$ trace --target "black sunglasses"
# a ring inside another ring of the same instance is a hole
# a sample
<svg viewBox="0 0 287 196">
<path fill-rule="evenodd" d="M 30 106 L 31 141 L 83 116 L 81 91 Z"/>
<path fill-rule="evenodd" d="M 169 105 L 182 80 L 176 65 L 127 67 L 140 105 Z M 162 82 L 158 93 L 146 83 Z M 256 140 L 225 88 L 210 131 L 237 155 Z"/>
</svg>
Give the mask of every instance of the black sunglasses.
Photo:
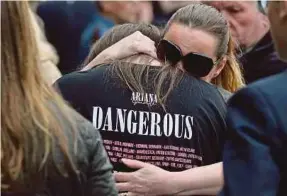
<svg viewBox="0 0 287 196">
<path fill-rule="evenodd" d="M 157 57 L 161 60 L 165 62 L 167 61 L 172 64 L 170 65 L 175 65 L 180 61 L 181 61 L 185 70 L 192 75 L 199 77 L 202 77 L 207 76 L 213 67 L 218 62 L 213 62 L 212 58 L 207 57 L 204 55 L 196 53 L 189 53 L 183 57 L 181 49 L 178 46 L 167 40 L 162 39 L 159 43 L 157 49 Z"/>
</svg>

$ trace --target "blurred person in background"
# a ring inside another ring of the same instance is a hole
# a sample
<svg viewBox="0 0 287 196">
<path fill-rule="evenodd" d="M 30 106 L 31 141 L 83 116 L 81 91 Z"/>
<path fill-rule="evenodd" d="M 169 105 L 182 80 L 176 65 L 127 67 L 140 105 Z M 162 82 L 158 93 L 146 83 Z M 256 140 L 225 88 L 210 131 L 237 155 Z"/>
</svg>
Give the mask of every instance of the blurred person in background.
<svg viewBox="0 0 287 196">
<path fill-rule="evenodd" d="M 191 3 L 191 2 L 192 1 L 152 1 L 154 14 L 155 15 L 153 23 L 154 24 L 159 27 L 164 27 L 170 18 L 178 9 L 187 5 Z M 198 2 L 199 1 L 193 0 L 192 2 Z"/>
<path fill-rule="evenodd" d="M 139 11 L 137 19 L 137 23 L 144 23 L 148 24 L 153 22 L 154 18 L 153 6 L 152 2 L 146 1 L 138 1 L 137 4 L 138 2 L 138 7 Z"/>
<path fill-rule="evenodd" d="M 232 196 L 253 196 L 257 195 L 276 196 L 283 196 L 287 195 L 287 191 L 286 187 L 287 181 L 287 111 L 287 69 L 286 71 L 259 81 L 240 91 L 230 99 L 227 120 L 229 129 L 224 154 L 224 178 L 225 184 L 221 195 Z M 284 1 L 272 1 L 268 2 L 268 15 L 271 26 L 271 31 L 275 46 L 280 58 L 287 63 L 287 0 Z"/>
<path fill-rule="evenodd" d="M 79 55 L 80 43 L 81 35 L 85 28 L 91 21 L 93 17 L 97 12 L 97 9 L 93 1 L 46 1 L 42 2 L 39 2 L 36 8 L 36 12 L 42 20 L 44 25 L 45 33 L 48 40 L 55 48 L 57 52 L 59 58 L 59 62 L 58 67 L 62 74 L 65 74 L 76 70 L 80 64 Z"/>
<path fill-rule="evenodd" d="M 131 1 L 97 1 L 95 4 L 97 5 L 98 11 L 94 16 L 90 23 L 86 27 L 81 36 L 81 41 L 79 53 L 80 63 L 86 58 L 89 53 L 90 48 L 93 42 L 97 40 L 108 30 L 116 24 L 144 22 L 149 23 L 153 20 L 153 11 L 151 2 L 145 1 L 147 2 Z"/>
<path fill-rule="evenodd" d="M 34 30 L 35 31 L 34 33 L 38 49 L 39 49 L 40 61 L 39 65 L 40 67 L 40 72 L 48 84 L 51 85 L 58 79 L 61 77 L 61 73 L 57 67 L 59 60 L 56 52 L 52 45 L 48 42 L 44 34 L 43 29 L 41 26 L 41 21 L 38 16 L 34 13 L 33 9 L 29 9 L 29 13 L 31 18 L 31 22 Z"/>
<path fill-rule="evenodd" d="M 99 132 L 86 120 L 68 106 L 64 101 L 42 78 L 39 68 L 40 59 L 31 21 L 28 2 L 24 1 L 1 1 L 1 26 L 4 27 L 1 32 L 1 107 L 2 112 L 1 119 L 1 195 L 53 195 L 57 196 L 64 195 L 103 195 L 117 195 L 112 174 L 112 167 L 103 146 Z"/>
<path fill-rule="evenodd" d="M 205 3 L 214 7 L 220 11 L 225 17 L 228 21 L 232 34 L 233 38 L 238 42 L 240 48 L 239 53 L 240 61 L 243 67 L 244 75 L 246 82 L 249 83 L 268 76 L 279 73 L 283 71 L 287 68 L 286 62 L 281 61 L 277 56 L 271 36 L 270 31 L 270 25 L 267 16 L 262 12 L 262 8 L 260 4 L 256 1 L 204 1 Z M 243 53 L 242 57 L 240 54 L 241 49 Z"/>
</svg>

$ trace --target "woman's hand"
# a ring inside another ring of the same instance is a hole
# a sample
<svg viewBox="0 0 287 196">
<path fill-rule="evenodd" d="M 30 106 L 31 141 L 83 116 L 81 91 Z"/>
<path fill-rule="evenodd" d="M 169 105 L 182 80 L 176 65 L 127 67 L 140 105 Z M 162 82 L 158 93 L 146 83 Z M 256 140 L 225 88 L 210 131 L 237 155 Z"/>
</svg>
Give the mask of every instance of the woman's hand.
<svg viewBox="0 0 287 196">
<path fill-rule="evenodd" d="M 171 182 L 172 177 L 172 173 L 150 164 L 135 160 L 122 159 L 123 163 L 129 167 L 134 169 L 138 169 L 137 171 L 128 173 L 120 172 L 115 173 L 116 185 L 120 192 L 129 192 L 128 196 L 129 195 L 143 195 L 147 196 L 154 195 L 172 195 L 175 190 Z"/>
<path fill-rule="evenodd" d="M 179 172 L 169 172 L 150 164 L 139 161 L 126 159 L 122 159 L 124 164 L 131 168 L 138 169 L 137 171 L 129 173 L 124 173 L 120 172 L 115 174 L 115 178 L 117 183 L 116 185 L 119 191 L 123 192 L 125 191 L 129 193 L 128 196 L 147 195 L 145 196 L 166 195 L 217 195 L 221 189 L 223 184 L 223 179 L 222 162 L 200 167 L 190 169 Z"/>
<path fill-rule="evenodd" d="M 142 53 L 146 54 L 155 58 L 157 59 L 155 42 L 153 41 L 149 38 L 138 31 L 136 31 L 136 32 L 126 37 L 110 47 L 103 51 L 96 57 L 85 67 L 84 67 L 82 71 L 88 70 L 89 69 L 95 66 L 100 64 L 110 62 L 108 61 L 118 60 L 137 54 Z"/>
</svg>

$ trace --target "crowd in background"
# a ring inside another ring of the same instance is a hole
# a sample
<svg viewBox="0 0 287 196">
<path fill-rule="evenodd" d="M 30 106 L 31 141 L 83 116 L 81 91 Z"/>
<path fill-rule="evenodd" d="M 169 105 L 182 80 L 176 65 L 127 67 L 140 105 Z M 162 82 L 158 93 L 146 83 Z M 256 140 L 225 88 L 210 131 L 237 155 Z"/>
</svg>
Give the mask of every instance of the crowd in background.
<svg viewBox="0 0 287 196">
<path fill-rule="evenodd" d="M 286 138 L 287 122 L 286 117 L 287 69 L 286 54 L 287 5 L 286 1 L 272 3 L 265 1 L 244 2 L 222 1 L 36 1 L 27 3 L 1 2 L 1 25 L 4 29 L 1 38 L 1 62 L 2 86 L 1 102 L 3 106 L 1 118 L 3 131 L 1 141 L 1 181 L 1 193 L 8 195 L 116 195 L 118 191 L 128 195 L 262 195 L 286 195 Z M 193 167 L 165 166 L 158 162 L 127 159 L 120 160 L 114 157 L 115 151 L 113 145 L 127 144 L 131 141 L 135 144 L 165 145 L 195 149 Z M 189 66 L 194 63 L 202 66 Z M 115 142 L 111 147 L 108 141 Z M 61 183 L 60 190 L 55 189 Z"/>
<path fill-rule="evenodd" d="M 186 1 L 180 2 L 158 1 L 145 1 L 141 2 L 137 1 L 116 2 L 104 1 L 49 1 L 45 2 L 32 2 L 34 11 L 38 16 L 43 31 L 46 35 L 49 41 L 55 48 L 55 53 L 59 56 L 59 61 L 57 65 L 63 74 L 68 73 L 77 69 L 76 65 L 80 65 L 88 54 L 90 48 L 93 42 L 98 39 L 110 28 L 117 24 L 128 23 L 141 23 L 139 22 L 156 24 L 163 27 L 172 14 L 179 8 L 190 3 Z"/>
<path fill-rule="evenodd" d="M 129 1 L 124 2 L 96 1 L 48 1 L 46 2 L 35 2 L 31 3 L 36 17 L 43 35 L 45 34 L 49 42 L 54 47 L 54 51 L 48 44 L 43 44 L 43 48 L 47 47 L 46 54 L 47 58 L 55 65 L 56 65 L 62 74 L 69 73 L 78 69 L 88 54 L 92 44 L 114 25 L 125 23 L 150 23 L 162 28 L 174 12 L 179 8 L 192 3 L 189 1 Z M 255 7 L 249 6 L 241 7 L 237 5 L 221 5 L 215 2 L 207 2 L 211 5 L 215 6 L 225 14 L 229 20 L 232 32 L 237 39 L 238 49 L 238 56 L 244 69 L 245 80 L 249 83 L 261 78 L 280 72 L 286 67 L 286 64 L 277 59 L 275 54 L 272 54 L 273 46 L 269 30 L 269 26 L 267 16 L 255 14 L 263 11 L 259 4 Z M 51 78 L 55 78 L 59 77 L 59 72 L 50 66 L 45 66 L 51 68 Z M 273 67 L 267 66 L 272 60 Z M 43 36 L 39 39 L 45 39 Z M 260 65 L 254 66 L 255 63 Z"/>
</svg>

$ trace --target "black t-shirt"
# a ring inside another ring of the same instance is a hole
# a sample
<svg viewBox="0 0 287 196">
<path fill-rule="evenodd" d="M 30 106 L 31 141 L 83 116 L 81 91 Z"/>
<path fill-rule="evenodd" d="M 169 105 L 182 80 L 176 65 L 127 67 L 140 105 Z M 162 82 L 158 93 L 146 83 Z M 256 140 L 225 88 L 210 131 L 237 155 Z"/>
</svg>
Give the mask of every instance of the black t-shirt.
<svg viewBox="0 0 287 196">
<path fill-rule="evenodd" d="M 221 155 L 226 127 L 225 121 L 226 105 L 221 95 L 215 87 L 201 80 L 195 78 L 185 74 L 182 79 L 168 97 L 166 104 L 166 112 L 158 102 L 158 98 L 152 89 L 147 93 L 132 92 L 119 78 L 110 73 L 109 65 L 104 65 L 85 72 L 77 72 L 66 75 L 57 81 L 57 85 L 63 96 L 75 109 L 92 122 L 95 128 L 100 130 L 106 150 L 116 171 L 128 171 L 119 160 L 122 158 L 129 158 L 151 163 L 170 171 L 181 171 L 190 168 L 211 164 L 221 161 Z M 148 72 L 152 72 L 149 76 L 158 73 L 159 67 L 154 67 Z"/>
</svg>

